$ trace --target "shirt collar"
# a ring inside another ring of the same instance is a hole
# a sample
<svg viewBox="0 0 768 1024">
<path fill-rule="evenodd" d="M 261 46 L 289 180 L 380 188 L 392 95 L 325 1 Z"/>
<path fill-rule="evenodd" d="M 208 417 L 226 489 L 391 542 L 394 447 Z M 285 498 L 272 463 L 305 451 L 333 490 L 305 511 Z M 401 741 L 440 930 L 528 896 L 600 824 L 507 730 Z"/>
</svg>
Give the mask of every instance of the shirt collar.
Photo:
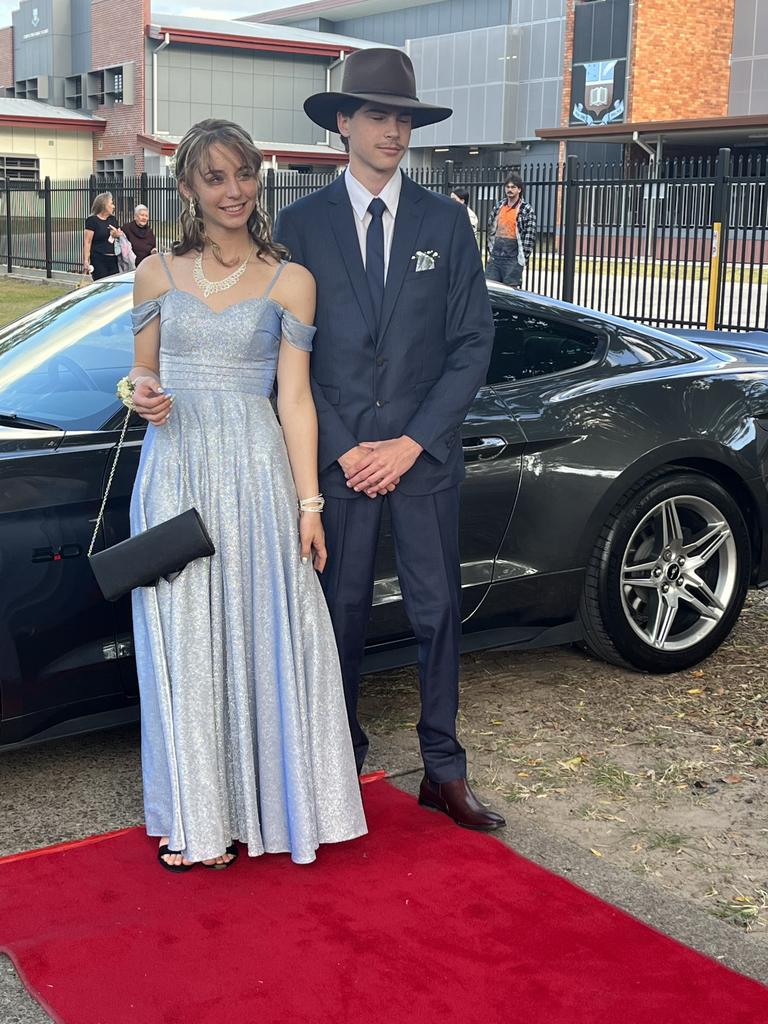
<svg viewBox="0 0 768 1024">
<path fill-rule="evenodd" d="M 359 220 L 363 221 L 371 201 L 375 196 L 351 174 L 350 169 L 346 168 L 344 173 L 346 186 L 352 207 Z M 402 183 L 402 174 L 398 168 L 379 194 L 391 216 L 396 217 Z"/>
</svg>

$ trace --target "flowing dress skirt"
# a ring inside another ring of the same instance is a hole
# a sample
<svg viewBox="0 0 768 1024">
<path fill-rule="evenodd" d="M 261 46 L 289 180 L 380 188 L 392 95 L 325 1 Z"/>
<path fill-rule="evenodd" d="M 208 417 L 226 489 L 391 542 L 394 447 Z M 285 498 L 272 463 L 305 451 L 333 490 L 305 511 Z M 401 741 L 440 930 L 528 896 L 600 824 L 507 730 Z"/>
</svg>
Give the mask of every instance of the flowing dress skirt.
<svg viewBox="0 0 768 1024">
<path fill-rule="evenodd" d="M 147 833 L 153 836 L 170 836 L 169 846 L 195 861 L 220 855 L 234 838 L 246 844 L 250 855 L 288 851 L 299 864 L 313 861 L 319 844 L 345 841 L 366 833 L 332 625 L 314 569 L 300 562 L 295 489 L 282 433 L 268 398 L 234 392 L 187 390 L 179 393 L 168 424 L 148 428 L 131 503 L 131 530 L 136 534 L 193 506 L 198 509 L 216 548 L 215 556 L 190 563 L 173 582 L 133 591 L 134 633 L 142 712 L 142 760 Z"/>
</svg>

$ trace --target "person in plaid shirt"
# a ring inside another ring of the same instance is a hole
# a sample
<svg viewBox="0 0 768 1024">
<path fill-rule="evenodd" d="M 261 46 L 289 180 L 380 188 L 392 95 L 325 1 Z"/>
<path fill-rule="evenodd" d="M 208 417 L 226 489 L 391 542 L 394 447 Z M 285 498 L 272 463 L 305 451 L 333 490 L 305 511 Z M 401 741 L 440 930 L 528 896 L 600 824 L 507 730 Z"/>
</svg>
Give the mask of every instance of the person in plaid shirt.
<svg viewBox="0 0 768 1024">
<path fill-rule="evenodd" d="M 488 234 L 488 247 L 489 257 L 485 272 L 485 278 L 518 288 L 522 285 L 523 270 L 534 249 L 536 234 L 536 216 L 531 206 L 524 199 L 522 178 L 512 172 L 505 181 L 505 199 L 496 204 L 489 219 Z"/>
</svg>

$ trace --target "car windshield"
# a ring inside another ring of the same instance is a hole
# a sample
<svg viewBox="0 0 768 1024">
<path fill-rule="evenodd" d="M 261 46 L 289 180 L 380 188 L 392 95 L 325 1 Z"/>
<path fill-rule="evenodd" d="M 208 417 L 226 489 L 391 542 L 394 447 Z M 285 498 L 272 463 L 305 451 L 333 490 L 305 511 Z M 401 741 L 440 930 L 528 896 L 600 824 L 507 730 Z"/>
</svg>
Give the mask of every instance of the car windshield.
<svg viewBox="0 0 768 1024">
<path fill-rule="evenodd" d="M 66 430 L 99 429 L 116 409 L 115 383 L 130 370 L 133 359 L 133 339 L 131 329 L 132 288 L 130 279 L 103 282 L 96 287 L 74 292 L 30 314 L 0 333 L 0 409 L 3 414 L 14 414 L 19 420 L 38 421 Z"/>
</svg>

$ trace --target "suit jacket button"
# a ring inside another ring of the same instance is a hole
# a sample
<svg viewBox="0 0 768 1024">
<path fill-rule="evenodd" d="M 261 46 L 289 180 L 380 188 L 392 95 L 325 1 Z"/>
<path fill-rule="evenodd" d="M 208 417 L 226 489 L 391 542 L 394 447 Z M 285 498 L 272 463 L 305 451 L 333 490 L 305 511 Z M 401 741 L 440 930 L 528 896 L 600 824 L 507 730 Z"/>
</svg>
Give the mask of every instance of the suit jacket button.
<svg viewBox="0 0 768 1024">
<path fill-rule="evenodd" d="M 383 407 L 383 403 L 384 404 L 382 400 L 376 400 L 375 404 L 377 408 L 379 408 Z"/>
<path fill-rule="evenodd" d="M 381 367 L 384 365 L 385 361 L 382 357 L 378 357 L 376 361 L 376 366 Z"/>
</svg>

